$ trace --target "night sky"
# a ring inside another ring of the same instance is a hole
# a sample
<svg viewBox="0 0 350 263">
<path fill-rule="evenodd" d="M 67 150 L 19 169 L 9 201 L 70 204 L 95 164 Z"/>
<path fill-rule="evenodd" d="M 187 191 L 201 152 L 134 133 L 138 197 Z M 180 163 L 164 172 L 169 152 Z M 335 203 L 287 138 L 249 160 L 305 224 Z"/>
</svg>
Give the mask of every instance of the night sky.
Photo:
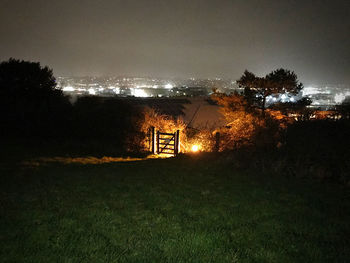
<svg viewBox="0 0 350 263">
<path fill-rule="evenodd" d="M 126 1 L 120 0 L 89 0 L 84 1 L 74 0 L 0 0 L 0 60 L 6 60 L 11 57 L 40 62 L 53 68 L 55 76 L 110 75 L 148 76 L 163 77 L 218 77 L 238 79 L 246 68 L 259 75 L 265 74 L 278 67 L 282 67 L 294 70 L 304 84 L 334 84 L 339 83 L 350 84 L 350 0 L 317 1 L 281 0 L 249 0 L 243 1 L 227 0 L 189 0 L 185 1 L 149 0 Z"/>
</svg>

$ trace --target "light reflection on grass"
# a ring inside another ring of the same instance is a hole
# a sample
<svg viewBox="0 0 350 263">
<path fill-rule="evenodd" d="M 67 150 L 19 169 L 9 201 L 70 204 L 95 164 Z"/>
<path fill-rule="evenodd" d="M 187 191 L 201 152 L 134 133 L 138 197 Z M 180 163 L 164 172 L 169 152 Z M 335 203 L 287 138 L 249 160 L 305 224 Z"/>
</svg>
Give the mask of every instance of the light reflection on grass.
<svg viewBox="0 0 350 263">
<path fill-rule="evenodd" d="M 21 164 L 25 166 L 38 166 L 47 164 L 51 163 L 74 164 L 100 164 L 120 162 L 129 162 L 142 161 L 150 159 L 167 158 L 171 157 L 173 156 L 165 155 L 150 155 L 148 156 L 143 158 L 129 157 L 113 157 L 105 156 L 100 158 L 91 156 L 81 157 L 43 157 L 37 158 L 22 162 Z"/>
</svg>

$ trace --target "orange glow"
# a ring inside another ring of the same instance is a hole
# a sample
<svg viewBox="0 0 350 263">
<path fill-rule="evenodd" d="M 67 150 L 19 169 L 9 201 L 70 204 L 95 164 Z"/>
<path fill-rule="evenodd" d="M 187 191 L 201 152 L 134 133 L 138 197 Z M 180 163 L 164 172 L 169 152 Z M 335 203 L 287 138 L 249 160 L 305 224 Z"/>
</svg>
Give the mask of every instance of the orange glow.
<svg viewBox="0 0 350 263">
<path fill-rule="evenodd" d="M 150 159 L 169 158 L 174 156 L 161 153 L 162 154 L 156 155 L 150 155 L 146 157 L 142 158 L 122 157 L 111 157 L 105 156 L 101 158 L 89 156 L 77 157 L 42 157 L 29 160 L 22 162 L 21 165 L 32 167 L 36 167 L 42 165 L 46 165 L 49 163 L 60 163 L 68 165 L 71 164 L 84 164 L 89 165 L 93 164 L 98 165 L 107 163 L 120 162 L 129 162 L 144 161 Z"/>
<path fill-rule="evenodd" d="M 193 145 L 191 149 L 192 152 L 197 152 L 199 150 L 199 146 L 197 145 Z"/>
</svg>

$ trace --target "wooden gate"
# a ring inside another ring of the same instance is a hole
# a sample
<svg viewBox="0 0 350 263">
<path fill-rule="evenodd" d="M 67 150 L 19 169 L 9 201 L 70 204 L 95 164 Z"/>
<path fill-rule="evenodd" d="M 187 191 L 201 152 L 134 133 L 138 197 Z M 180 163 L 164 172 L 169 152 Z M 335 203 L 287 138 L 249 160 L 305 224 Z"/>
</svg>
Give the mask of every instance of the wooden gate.
<svg viewBox="0 0 350 263">
<path fill-rule="evenodd" d="M 157 131 L 156 133 L 154 128 L 152 128 L 152 144 L 151 149 L 153 153 L 158 154 L 162 154 L 177 155 L 180 151 L 180 144 L 179 135 L 180 131 L 178 130 L 174 133 L 168 133 Z"/>
</svg>

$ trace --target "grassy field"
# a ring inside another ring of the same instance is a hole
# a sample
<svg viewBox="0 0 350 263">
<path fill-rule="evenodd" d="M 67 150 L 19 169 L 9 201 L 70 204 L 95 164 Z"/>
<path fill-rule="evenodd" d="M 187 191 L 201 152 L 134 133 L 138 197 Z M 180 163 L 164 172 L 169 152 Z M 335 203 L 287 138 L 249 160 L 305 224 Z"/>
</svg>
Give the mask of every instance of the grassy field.
<svg viewBox="0 0 350 263">
<path fill-rule="evenodd" d="M 349 188 L 295 178 L 275 177 L 259 173 L 251 174 L 237 171 L 229 163 L 221 161 L 214 156 L 181 156 L 177 158 L 100 164 L 70 164 L 48 163 L 33 167 L 5 164 L 1 166 L 0 248 L 1 262 L 211 262 L 350 262 L 350 211 Z"/>
</svg>

